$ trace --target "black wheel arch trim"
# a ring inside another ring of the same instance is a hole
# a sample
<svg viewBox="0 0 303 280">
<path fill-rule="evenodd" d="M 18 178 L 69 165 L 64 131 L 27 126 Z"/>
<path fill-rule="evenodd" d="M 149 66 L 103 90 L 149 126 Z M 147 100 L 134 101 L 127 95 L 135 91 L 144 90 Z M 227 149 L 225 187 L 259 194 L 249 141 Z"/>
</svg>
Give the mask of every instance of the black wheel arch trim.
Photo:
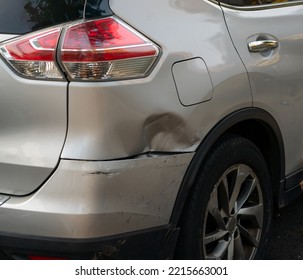
<svg viewBox="0 0 303 280">
<path fill-rule="evenodd" d="M 285 156 L 283 138 L 279 127 L 272 115 L 262 109 L 258 108 L 249 107 L 234 112 L 227 116 L 214 126 L 201 143 L 196 151 L 196 153 L 185 175 L 179 191 L 171 217 L 171 224 L 178 224 L 179 219 L 190 190 L 193 185 L 200 168 L 211 149 L 220 138 L 223 135 L 227 132 L 234 126 L 242 122 L 251 120 L 259 122 L 263 124 L 265 129 L 269 129 L 273 132 L 279 148 L 280 157 L 279 176 L 279 186 L 275 194 L 275 198 L 280 206 L 280 199 L 284 200 L 283 196 L 285 191 Z"/>
</svg>

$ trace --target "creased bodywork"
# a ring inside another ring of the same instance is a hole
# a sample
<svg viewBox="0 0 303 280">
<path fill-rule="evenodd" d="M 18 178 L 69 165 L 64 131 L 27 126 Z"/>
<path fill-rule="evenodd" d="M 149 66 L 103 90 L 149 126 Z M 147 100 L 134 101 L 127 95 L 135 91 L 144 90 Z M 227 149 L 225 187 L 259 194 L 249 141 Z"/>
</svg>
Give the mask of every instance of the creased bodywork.
<svg viewBox="0 0 303 280">
<path fill-rule="evenodd" d="M 185 149 L 198 142 L 199 140 L 190 124 L 186 123 L 185 120 L 176 115 L 169 113 L 164 114 L 153 115 L 146 119 L 145 123 L 143 124 L 144 130 L 145 143 L 149 150 L 162 151 L 170 150 L 172 146 L 177 147 L 181 150 Z"/>
<path fill-rule="evenodd" d="M 132 159 L 120 161 L 90 162 L 74 161 L 61 161 L 57 171 L 42 188 L 32 196 L 20 198 L 12 197 L 1 207 L 0 232 L 13 232 L 22 230 L 22 234 L 32 234 L 40 236 L 49 236 L 67 238 L 89 238 L 112 235 L 168 224 L 174 204 L 182 179 L 193 156 L 192 152 L 178 155 L 146 155 Z"/>
</svg>

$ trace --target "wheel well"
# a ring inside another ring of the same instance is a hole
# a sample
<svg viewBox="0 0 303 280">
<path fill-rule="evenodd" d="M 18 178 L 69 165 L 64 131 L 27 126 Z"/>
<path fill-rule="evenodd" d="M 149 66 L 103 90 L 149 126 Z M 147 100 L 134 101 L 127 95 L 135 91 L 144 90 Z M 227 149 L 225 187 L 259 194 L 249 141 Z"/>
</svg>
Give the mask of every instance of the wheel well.
<svg viewBox="0 0 303 280">
<path fill-rule="evenodd" d="M 285 179 L 285 160 L 283 139 L 278 125 L 272 116 L 262 109 L 254 108 L 246 108 L 233 113 L 217 124 L 208 134 L 204 139 L 198 148 L 194 157 L 186 173 L 179 191 L 170 221 L 173 224 L 177 225 L 184 206 L 187 200 L 192 186 L 193 186 L 200 169 L 219 141 L 228 134 L 232 134 L 241 136 L 251 141 L 256 145 L 263 155 L 269 171 L 273 188 L 274 202 L 275 206 L 279 206 L 281 182 Z"/>
<path fill-rule="evenodd" d="M 236 124 L 228 129 L 224 134 L 236 134 L 243 137 L 248 139 L 256 145 L 261 152 L 267 164 L 268 168 L 271 178 L 273 189 L 275 202 L 277 201 L 278 197 L 280 182 L 282 178 L 284 170 L 281 170 L 281 162 L 284 161 L 283 155 L 281 155 L 280 146 L 279 142 L 274 132 L 270 126 L 266 123 L 262 121 L 258 120 L 246 120 Z"/>
</svg>

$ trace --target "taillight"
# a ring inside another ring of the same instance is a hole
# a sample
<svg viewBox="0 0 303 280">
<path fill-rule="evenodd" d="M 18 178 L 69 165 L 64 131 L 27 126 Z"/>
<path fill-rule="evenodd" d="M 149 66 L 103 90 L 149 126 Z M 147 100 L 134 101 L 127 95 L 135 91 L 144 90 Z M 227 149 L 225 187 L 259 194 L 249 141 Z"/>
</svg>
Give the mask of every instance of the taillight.
<svg viewBox="0 0 303 280">
<path fill-rule="evenodd" d="M 52 28 L 54 29 L 49 29 L 42 32 L 38 32 L 30 34 L 9 42 L 0 47 L 0 51 L 9 63 L 21 76 L 29 78 L 48 79 L 63 79 L 63 76 L 56 64 L 56 49 L 59 38 L 61 32 L 61 28 Z"/>
<path fill-rule="evenodd" d="M 89 21 L 71 26 L 66 30 L 62 44 L 59 57 L 68 75 L 71 79 L 82 80 L 93 80 L 97 81 L 108 80 L 112 80 L 143 77 L 147 74 L 153 64 L 159 53 L 158 47 L 133 29 L 114 17 Z"/>
<path fill-rule="evenodd" d="M 76 23 L 42 31 L 23 36 L 8 42 L 0 47 L 0 52 L 13 68 L 21 75 L 28 78 L 49 79 L 64 79 L 62 72 L 65 72 L 69 80 L 92 81 L 103 81 L 145 77 L 150 71 L 159 54 L 159 49 L 156 45 L 141 34 L 126 24 L 114 17 L 106 18 Z M 62 29 L 63 31 L 61 38 L 60 36 Z"/>
</svg>

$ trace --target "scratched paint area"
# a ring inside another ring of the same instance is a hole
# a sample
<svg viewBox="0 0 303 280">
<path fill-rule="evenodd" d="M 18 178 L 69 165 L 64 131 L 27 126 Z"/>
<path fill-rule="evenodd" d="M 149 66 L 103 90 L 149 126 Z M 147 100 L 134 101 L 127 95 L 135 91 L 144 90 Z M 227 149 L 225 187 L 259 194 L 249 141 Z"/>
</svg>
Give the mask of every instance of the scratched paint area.
<svg viewBox="0 0 303 280">
<path fill-rule="evenodd" d="M 27 234 L 33 230 L 41 236 L 58 236 L 83 238 L 113 235 L 119 233 L 164 225 L 168 223 L 182 180 L 194 153 L 174 154 L 149 154 L 142 155 L 132 159 L 114 161 L 92 162 L 62 160 L 56 173 L 38 192 L 28 197 L 12 198 L 6 202 L 6 207 L 0 217 L 0 221 L 7 225 L 5 230 L 14 231 L 16 225 L 24 224 L 23 233 Z M 40 226 L 39 213 L 47 208 L 49 214 L 44 215 L 45 228 Z M 10 219 L 15 220 L 14 224 L 10 223 L 4 211 L 10 211 Z"/>
</svg>

